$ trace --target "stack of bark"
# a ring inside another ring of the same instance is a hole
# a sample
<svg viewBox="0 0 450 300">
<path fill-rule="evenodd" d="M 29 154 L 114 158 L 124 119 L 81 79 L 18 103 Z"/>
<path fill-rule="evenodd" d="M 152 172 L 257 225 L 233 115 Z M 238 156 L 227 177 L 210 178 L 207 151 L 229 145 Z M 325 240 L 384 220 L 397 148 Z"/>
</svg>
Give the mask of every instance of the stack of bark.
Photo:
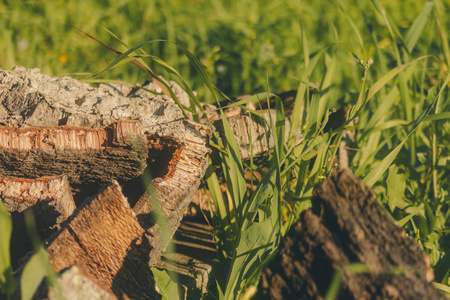
<svg viewBox="0 0 450 300">
<path fill-rule="evenodd" d="M 147 92 L 158 88 L 149 83 L 143 90 L 127 85 L 105 85 L 95 88 L 68 77 L 58 78 L 41 75 L 37 69 L 16 68 L 11 71 L 0 70 L 0 196 L 13 218 L 12 259 L 14 267 L 19 267 L 19 261 L 31 247 L 24 224 L 24 218 L 28 211 L 33 211 L 39 235 L 45 243 L 51 265 L 57 272 L 68 273 L 59 280 L 68 283 L 62 290 L 66 298 L 73 298 L 74 280 L 66 279 L 81 276 L 85 291 L 93 290 L 97 296 L 82 296 L 87 298 L 126 297 L 138 299 L 156 299 L 160 297 L 156 291 L 149 266 L 156 265 L 172 236 L 178 227 L 185 211 L 199 185 L 207 166 L 206 157 L 210 150 L 207 145 L 213 127 L 196 123 L 183 118 L 182 112 L 172 99 Z M 175 86 L 179 99 L 186 101 L 186 96 Z M 49 298 L 53 293 L 45 292 Z M 162 223 L 155 220 L 167 220 Z M 75 291 L 81 287 L 75 285 Z"/>
</svg>

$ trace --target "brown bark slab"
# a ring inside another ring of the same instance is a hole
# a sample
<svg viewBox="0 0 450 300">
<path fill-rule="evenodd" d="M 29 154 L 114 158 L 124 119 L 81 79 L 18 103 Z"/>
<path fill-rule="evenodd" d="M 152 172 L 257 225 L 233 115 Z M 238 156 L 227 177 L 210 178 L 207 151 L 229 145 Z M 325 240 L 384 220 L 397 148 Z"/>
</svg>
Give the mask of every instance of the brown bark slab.
<svg viewBox="0 0 450 300">
<path fill-rule="evenodd" d="M 19 259 L 33 249 L 32 245 L 25 222 L 25 214 L 29 212 L 34 214 L 34 218 L 37 232 L 42 240 L 46 239 L 60 228 L 60 224 L 66 220 L 72 214 L 75 209 L 75 204 L 72 195 L 67 176 L 44 177 L 33 179 L 14 178 L 10 179 L 6 178 L 0 178 L 0 197 L 11 216 L 13 224 L 13 230 L 11 238 L 11 261 L 13 267 L 17 267 Z"/>
<path fill-rule="evenodd" d="M 58 272 L 74 265 L 82 265 L 86 274 L 104 289 L 113 291 L 116 296 L 120 297 L 124 294 L 133 299 L 160 299 L 154 288 L 153 276 L 147 264 L 149 254 L 152 250 L 145 234 L 145 230 L 141 227 L 122 192 L 118 183 L 114 182 L 102 191 L 94 198 L 87 200 L 74 214 L 69 220 L 67 225 L 51 239 L 47 243 L 47 249 L 51 265 Z"/>
<path fill-rule="evenodd" d="M 138 121 L 127 120 L 115 122 L 104 128 L 93 129 L 89 128 L 64 126 L 56 127 L 36 127 L 16 128 L 8 126 L 0 126 L 0 174 L 5 177 L 14 178 L 33 178 L 63 174 L 67 176 L 70 182 L 74 184 L 91 183 L 106 183 L 114 179 L 127 180 L 139 176 L 142 172 L 146 165 L 147 153 L 147 142 L 140 125 Z"/>
<path fill-rule="evenodd" d="M 150 255 L 150 265 L 154 265 L 160 257 L 165 248 L 178 227 L 183 217 L 184 212 L 188 206 L 200 184 L 200 180 L 203 176 L 207 166 L 206 156 L 210 151 L 205 145 L 211 132 L 208 127 L 206 127 L 185 120 L 185 141 L 181 149 L 176 149 L 169 165 L 169 169 L 163 177 L 155 178 L 148 187 L 150 193 L 145 192 L 133 208 L 142 227 L 146 229 L 149 234 L 154 237 L 150 242 L 154 249 Z M 163 230 L 159 224 L 154 224 L 154 213 L 160 206 L 160 212 L 166 221 Z M 161 236 L 161 230 L 165 231 L 164 237 Z"/>
<path fill-rule="evenodd" d="M 359 181 L 348 169 L 340 169 L 316 189 L 312 202 L 314 209 L 305 211 L 282 242 L 279 253 L 273 262 L 264 270 L 259 286 L 259 297 L 271 299 L 323 299 L 336 272 L 341 270 L 343 274 L 340 284 L 339 299 L 444 299 L 444 296 L 429 282 L 434 278 L 429 263 L 429 258 L 421 251 L 413 240 L 405 235 L 376 202 L 370 189 Z M 361 273 L 346 271 L 352 263 L 363 263 L 370 271 Z"/>
<path fill-rule="evenodd" d="M 44 177 L 34 179 L 14 178 L 0 178 L 0 196 L 7 209 L 10 213 L 15 212 L 21 213 L 30 207 L 34 207 L 38 204 L 52 207 L 57 215 L 53 223 L 47 224 L 50 225 L 60 224 L 70 216 L 75 209 L 75 204 L 71 193 L 70 186 L 66 175 L 60 175 L 62 176 Z M 51 219 L 49 215 L 42 219 Z"/>
</svg>

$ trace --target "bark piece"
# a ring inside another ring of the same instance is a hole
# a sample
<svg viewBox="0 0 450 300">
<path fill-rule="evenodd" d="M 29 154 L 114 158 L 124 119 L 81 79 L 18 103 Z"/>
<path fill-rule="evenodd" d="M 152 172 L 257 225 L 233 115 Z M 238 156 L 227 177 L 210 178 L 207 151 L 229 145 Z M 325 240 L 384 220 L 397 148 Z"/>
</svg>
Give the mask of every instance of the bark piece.
<svg viewBox="0 0 450 300">
<path fill-rule="evenodd" d="M 253 114 L 251 117 L 238 111 L 236 116 L 230 115 L 227 119 L 234 134 L 240 150 L 241 158 L 246 159 L 250 158 L 251 155 L 250 150 L 250 145 L 252 145 L 252 155 L 255 156 L 270 152 L 274 148 L 274 143 L 271 131 L 270 122 L 270 118 L 275 124 L 276 118 L 275 110 L 271 109 L 264 110 L 259 110 L 258 113 L 264 117 L 262 118 Z M 215 121 L 214 126 L 221 132 L 223 132 L 223 128 L 222 121 Z M 289 128 L 289 121 L 286 117 L 285 122 L 285 128 Z M 285 140 L 287 140 L 288 131 L 286 129 L 285 136 Z"/>
<path fill-rule="evenodd" d="M 187 299 L 201 299 L 203 295 L 207 292 L 208 280 L 212 269 L 213 261 L 217 258 L 215 242 L 209 225 L 205 224 L 204 221 L 197 218 L 185 218 L 181 223 L 171 243 L 173 244 L 170 251 L 165 252 L 163 258 L 157 263 L 156 267 L 174 272 L 177 274 L 178 283 L 187 287 Z"/>
<path fill-rule="evenodd" d="M 133 299 L 159 299 L 159 295 L 154 290 L 153 276 L 147 263 L 149 254 L 151 250 L 144 229 L 142 229 L 122 192 L 117 182 L 113 182 L 95 197 L 84 202 L 69 220 L 67 225 L 51 239 L 47 243 L 47 249 L 52 266 L 58 272 L 75 264 L 82 265 L 87 275 L 92 278 L 105 290 L 112 290 L 116 296 L 120 297 L 124 294 Z"/>
<path fill-rule="evenodd" d="M 429 258 L 422 252 L 411 238 L 405 236 L 402 231 L 377 204 L 370 189 L 364 185 L 347 169 L 340 169 L 316 189 L 312 202 L 313 208 L 302 213 L 300 218 L 282 242 L 279 253 L 273 262 L 264 270 L 259 287 L 259 296 L 272 299 L 322 299 L 326 293 L 336 272 L 344 271 L 341 281 L 339 299 L 444 299 L 444 296 L 429 283 L 432 279 L 432 271 L 429 266 Z M 351 263 L 361 263 L 367 266 L 371 272 L 355 273 L 345 271 Z"/>
<path fill-rule="evenodd" d="M 72 214 L 75 209 L 75 204 L 73 199 L 68 181 L 66 176 L 56 176 L 54 177 L 43 177 L 35 179 L 14 179 L 0 178 L 0 196 L 11 216 L 13 224 L 13 230 L 11 238 L 11 261 L 13 266 L 17 268 L 20 258 L 33 249 L 29 234 L 25 224 L 24 213 L 29 210 L 33 213 L 37 231 L 42 240 L 46 239 L 60 228 L 60 224 L 64 221 Z"/>
<path fill-rule="evenodd" d="M 18 177 L 33 178 L 64 174 L 68 176 L 70 182 L 77 184 L 86 183 L 106 183 L 113 179 L 128 180 L 140 175 L 146 166 L 147 152 L 147 145 L 139 121 L 120 121 L 113 123 L 109 126 L 101 129 L 95 129 L 65 126 L 57 127 L 32 127 L 24 128 L 0 127 L 0 174 L 5 177 Z"/>
<path fill-rule="evenodd" d="M 206 146 L 211 132 L 209 127 L 194 123 L 186 120 L 184 124 L 185 141 L 181 148 L 175 150 L 169 164 L 169 169 L 164 176 L 156 178 L 152 181 L 150 187 L 151 195 L 145 193 L 136 204 L 133 209 L 137 216 L 141 225 L 148 231 L 149 235 L 155 237 L 150 242 L 154 249 L 150 254 L 150 265 L 155 264 L 162 254 L 171 238 L 180 224 L 183 214 L 193 197 L 205 172 L 207 166 L 206 155 L 211 151 Z M 154 217 L 155 211 L 159 211 L 158 206 L 166 223 L 164 231 L 164 237 L 161 236 L 161 224 L 154 224 Z"/>
<path fill-rule="evenodd" d="M 83 300 L 87 299 L 92 300 L 114 300 L 119 299 L 114 294 L 101 288 L 97 283 L 89 278 L 81 269 L 75 265 L 62 271 L 57 281 L 56 286 L 50 289 L 48 293 L 48 300 L 55 300 L 65 299 L 78 300 Z"/>
<path fill-rule="evenodd" d="M 40 74 L 38 69 L 29 70 L 18 67 L 10 71 L 0 70 L 0 124 L 18 127 L 17 131 L 30 130 L 38 126 L 43 127 L 70 126 L 65 128 L 82 127 L 91 132 L 120 121 L 124 124 L 128 122 L 140 122 L 150 151 L 148 161 L 150 170 L 154 178 L 152 185 L 160 202 L 163 213 L 168 221 L 168 236 L 164 239 L 160 239 L 159 224 L 154 225 L 152 216 L 154 208 L 148 203 L 147 198 L 138 205 L 133 205 L 141 223 L 152 238 L 151 244 L 155 249 L 151 253 L 152 262 L 158 259 L 180 222 L 184 210 L 193 197 L 207 166 L 206 155 L 210 150 L 206 147 L 213 126 L 202 125 L 186 120 L 182 112 L 173 100 L 165 96 L 156 95 L 130 85 L 107 84 L 94 89 L 85 83 L 81 83 L 69 77 L 58 78 Z M 121 174 L 107 166 L 96 166 L 91 163 L 83 164 L 78 156 L 76 164 L 70 165 L 70 161 L 65 161 L 56 168 L 65 173 L 78 168 L 72 175 L 67 174 L 71 182 L 85 183 L 94 176 L 92 180 L 99 182 L 116 178 L 122 181 L 136 177 L 142 169 L 130 176 Z M 136 165 L 143 166 L 140 156 L 124 162 L 123 166 L 136 171 Z M 134 178 L 136 184 L 130 188 L 133 197 L 139 198 L 141 190 L 139 180 Z M 27 170 L 14 176 L 31 176 Z M 125 144 L 138 155 L 140 147 L 136 150 L 129 144 Z M 31 151 L 23 152 L 23 160 L 30 155 Z M 39 172 L 42 174 L 46 168 L 52 168 L 46 164 Z M 114 144 L 121 149 L 125 147 L 120 142 Z M 90 150 L 84 154 L 89 161 Z M 49 153 L 41 151 L 46 158 Z M 187 99 L 185 94 L 178 98 Z M 54 153 L 50 146 L 48 151 Z M 3 160 L 11 163 L 10 159 Z"/>
<path fill-rule="evenodd" d="M 69 77 L 52 77 L 38 73 L 40 69 L 26 69 L 22 67 L 15 67 L 12 71 L 0 70 L 0 124 L 20 127 L 41 126 L 60 126 L 64 125 L 76 127 L 101 128 L 120 120 L 133 120 L 140 121 L 144 133 L 171 137 L 182 144 L 184 140 L 183 114 L 172 98 L 156 95 L 132 85 L 119 85 L 115 84 L 101 85 L 97 89 Z M 150 84 L 143 87 L 154 90 L 154 86 Z"/>
<path fill-rule="evenodd" d="M 31 207 L 42 206 L 41 210 L 48 206 L 56 215 L 56 219 L 50 215 L 50 212 L 42 211 L 42 221 L 46 221 L 49 227 L 61 223 L 71 215 L 75 209 L 75 204 L 70 190 L 70 186 L 66 175 L 51 177 L 43 177 L 35 179 L 11 178 L 0 178 L 0 196 L 9 212 L 16 212 L 20 213 Z"/>
</svg>

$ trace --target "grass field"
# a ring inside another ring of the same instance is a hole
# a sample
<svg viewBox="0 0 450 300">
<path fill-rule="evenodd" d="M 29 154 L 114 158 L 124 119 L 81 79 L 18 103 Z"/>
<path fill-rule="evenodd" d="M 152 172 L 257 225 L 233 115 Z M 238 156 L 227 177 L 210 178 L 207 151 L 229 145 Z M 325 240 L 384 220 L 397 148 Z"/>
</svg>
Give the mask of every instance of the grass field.
<svg viewBox="0 0 450 300">
<path fill-rule="evenodd" d="M 221 154 L 233 207 L 226 207 L 219 191 L 214 197 L 223 230 L 218 237 L 222 258 L 233 262 L 225 278 L 217 278 L 225 297 L 238 296 L 255 281 L 258 270 L 249 270 L 244 283 L 232 282 L 235 270 L 250 265 L 249 261 L 238 261 L 235 249 L 244 251 L 238 241 L 247 240 L 250 234 L 267 232 L 269 225 L 283 235 L 300 211 L 310 204 L 299 199 L 308 199 L 314 186 L 329 175 L 336 147 L 342 136 L 342 129 L 330 136 L 320 130 L 332 107 L 352 106 L 346 124 L 356 120 L 356 137 L 349 153 L 349 168 L 375 191 L 377 199 L 394 220 L 408 232 L 430 256 L 438 288 L 450 294 L 450 128 L 449 65 L 450 4 L 446 1 L 352 0 L 318 1 L 292 0 L 261 1 L 256 0 L 134 1 L 6 1 L 0 2 L 0 68 L 10 68 L 16 65 L 41 69 L 43 73 L 60 76 L 69 74 L 80 79 L 107 66 L 117 57 L 71 27 L 70 23 L 121 51 L 151 40 L 164 39 L 185 46 L 204 66 L 213 84 L 230 97 L 265 92 L 277 93 L 298 88 L 291 122 L 290 139 L 284 142 L 281 134 L 275 135 L 277 147 L 268 159 L 270 170 L 258 186 L 271 183 L 276 187 L 270 192 L 257 190 L 248 197 L 242 171 L 257 169 L 253 162 L 243 162 L 231 155 Z M 145 52 L 162 59 L 177 70 L 193 90 L 197 90 L 200 102 L 214 102 L 214 98 L 195 66 L 175 44 L 159 42 L 143 46 Z M 95 80 L 121 80 L 135 84 L 148 78 L 148 73 L 130 64 L 124 64 L 98 75 Z M 248 224 L 245 214 L 255 210 L 260 204 L 268 207 L 265 213 L 259 212 L 259 222 Z M 157 62 L 147 59 L 147 63 L 156 73 L 171 77 Z M 228 131 L 228 143 L 215 142 L 229 153 L 236 150 Z M 216 177 L 210 172 L 206 179 L 211 190 L 217 187 Z M 299 148 L 293 141 L 299 133 L 306 138 Z M 279 237 L 276 233 L 267 238 L 276 244 Z M 243 203 L 250 203 L 241 211 L 234 210 Z M 276 118 L 284 117 L 280 107 Z M 269 258 L 272 249 L 261 256 Z M 274 133 L 283 129 L 273 125 Z M 242 228 L 241 234 L 232 228 Z"/>
</svg>

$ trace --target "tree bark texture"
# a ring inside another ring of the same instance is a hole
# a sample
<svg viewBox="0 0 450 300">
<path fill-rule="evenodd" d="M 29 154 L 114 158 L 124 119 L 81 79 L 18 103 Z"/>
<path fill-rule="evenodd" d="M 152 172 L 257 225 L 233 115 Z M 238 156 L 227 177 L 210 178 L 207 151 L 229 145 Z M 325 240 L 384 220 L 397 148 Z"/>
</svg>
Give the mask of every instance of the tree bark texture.
<svg viewBox="0 0 450 300">
<path fill-rule="evenodd" d="M 433 273 L 430 267 L 428 256 L 419 249 L 415 241 L 405 235 L 402 231 L 382 209 L 374 199 L 372 191 L 360 181 L 347 169 L 340 169 L 316 189 L 312 200 L 313 208 L 302 213 L 299 219 L 282 242 L 279 253 L 275 259 L 263 272 L 259 287 L 259 297 L 271 299 L 323 299 L 337 273 L 342 272 L 338 299 L 444 299 L 443 295 L 430 283 L 433 279 Z M 363 264 L 367 270 L 363 268 L 363 272 L 351 272 L 351 266 L 356 263 Z"/>
<path fill-rule="evenodd" d="M 87 274 L 96 280 L 102 288 L 113 291 L 119 298 L 124 294 L 134 299 L 158 299 L 154 290 L 153 276 L 147 264 L 149 254 L 152 250 L 147 239 L 146 232 L 140 225 L 127 200 L 122 194 L 120 184 L 113 182 L 95 197 L 84 202 L 82 206 L 78 208 L 69 221 L 68 225 L 46 242 L 51 265 L 58 272 L 77 264 L 85 266 Z"/>
<path fill-rule="evenodd" d="M 70 182 L 74 184 L 83 184 L 90 183 L 103 184 L 118 179 L 125 181 L 139 176 L 145 168 L 148 150 L 147 142 L 138 121 L 118 121 L 105 128 L 90 129 L 90 128 L 64 126 L 56 127 L 30 127 L 26 128 L 0 127 L 0 172 L 3 176 L 11 178 L 33 178 L 63 174 L 67 176 Z"/>
</svg>

